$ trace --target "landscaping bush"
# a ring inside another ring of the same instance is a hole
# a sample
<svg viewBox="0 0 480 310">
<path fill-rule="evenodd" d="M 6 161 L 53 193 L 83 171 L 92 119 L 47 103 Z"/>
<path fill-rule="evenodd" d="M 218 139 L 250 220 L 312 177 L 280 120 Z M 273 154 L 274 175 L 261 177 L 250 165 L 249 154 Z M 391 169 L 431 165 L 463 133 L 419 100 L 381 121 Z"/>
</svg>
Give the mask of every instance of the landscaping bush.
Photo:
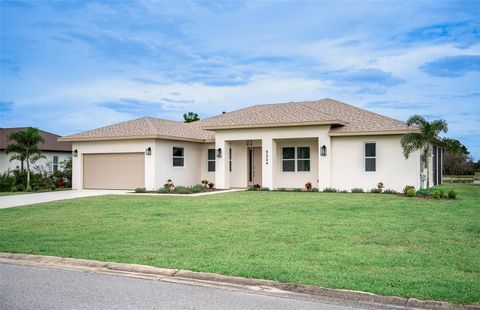
<svg viewBox="0 0 480 310">
<path fill-rule="evenodd" d="M 253 186 L 252 187 L 248 187 L 247 190 L 248 191 L 257 191 L 258 189 Z"/>
<path fill-rule="evenodd" d="M 434 189 L 432 192 L 432 197 L 436 199 L 439 199 L 444 198 L 444 193 L 442 189 Z"/>
<path fill-rule="evenodd" d="M 181 194 L 187 194 L 189 193 L 189 189 L 187 187 L 183 186 L 178 186 L 175 188 L 175 192 Z"/>
<path fill-rule="evenodd" d="M 354 188 L 350 191 L 353 193 L 364 193 L 364 190 L 361 188 Z"/>
<path fill-rule="evenodd" d="M 213 189 L 214 187 L 214 183 L 210 182 L 209 184 L 208 182 L 208 187 L 209 189 Z"/>
<path fill-rule="evenodd" d="M 337 189 L 328 187 L 324 189 L 323 188 L 323 192 L 329 192 L 333 193 L 338 191 Z"/>
<path fill-rule="evenodd" d="M 370 190 L 370 193 L 382 193 L 382 190 L 379 188 L 374 188 Z"/>
<path fill-rule="evenodd" d="M 309 191 L 311 190 L 313 186 L 311 182 L 307 182 L 305 185 L 306 190 Z"/>
<path fill-rule="evenodd" d="M 448 193 L 448 198 L 451 199 L 456 199 L 457 195 L 457 194 L 454 190 L 450 190 Z"/>
<path fill-rule="evenodd" d="M 55 191 L 57 187 L 55 184 L 53 184 L 50 186 L 50 190 L 52 191 Z"/>
<path fill-rule="evenodd" d="M 311 188 L 310 192 L 319 192 L 319 189 L 315 187 Z"/>
<path fill-rule="evenodd" d="M 377 185 L 377 188 L 381 194 L 382 190 L 383 192 L 384 186 L 383 182 L 379 182 Z"/>
<path fill-rule="evenodd" d="M 161 187 L 163 188 L 159 188 L 157 191 L 157 193 L 165 194 L 166 193 L 170 193 L 170 192 L 169 188 Z"/>
<path fill-rule="evenodd" d="M 422 195 L 426 196 L 430 195 L 430 194 L 429 190 L 425 189 L 420 189 L 416 191 L 416 195 Z"/>
<path fill-rule="evenodd" d="M 302 189 L 300 188 L 295 188 L 291 191 L 296 192 L 302 192 Z"/>
<path fill-rule="evenodd" d="M 341 193 L 348 193 L 348 191 L 346 190 L 342 190 L 337 192 Z"/>
<path fill-rule="evenodd" d="M 209 181 L 205 179 L 201 181 L 202 184 L 206 189 L 207 185 L 208 187 Z"/>
<path fill-rule="evenodd" d="M 285 188 L 277 188 L 276 191 L 282 192 L 286 192 L 288 190 Z"/>
<path fill-rule="evenodd" d="M 203 192 L 204 188 L 205 187 L 201 184 L 197 184 L 192 187 L 192 192 L 195 193 Z"/>
<path fill-rule="evenodd" d="M 403 191 L 403 192 L 406 197 L 415 197 L 416 195 L 416 191 L 414 186 L 406 185 Z"/>
<path fill-rule="evenodd" d="M 0 174 L 0 192 L 7 192 L 11 191 L 16 182 L 15 181 L 15 176 L 10 174 L 9 172 L 4 172 L 6 173 Z"/>
<path fill-rule="evenodd" d="M 145 193 L 146 192 L 146 188 L 136 188 L 135 191 L 135 193 Z"/>
<path fill-rule="evenodd" d="M 397 194 L 397 191 L 396 191 L 392 189 L 387 189 L 382 192 L 385 194 Z"/>
<path fill-rule="evenodd" d="M 12 192 L 17 192 L 18 190 L 17 186 L 12 186 L 10 190 Z"/>
<path fill-rule="evenodd" d="M 173 181 L 170 179 L 169 178 L 165 184 L 164 183 L 164 188 L 166 188 L 170 190 L 168 191 L 173 191 L 175 188 Z"/>
<path fill-rule="evenodd" d="M 271 190 L 267 187 L 262 187 L 261 186 L 260 191 L 269 191 Z"/>
</svg>

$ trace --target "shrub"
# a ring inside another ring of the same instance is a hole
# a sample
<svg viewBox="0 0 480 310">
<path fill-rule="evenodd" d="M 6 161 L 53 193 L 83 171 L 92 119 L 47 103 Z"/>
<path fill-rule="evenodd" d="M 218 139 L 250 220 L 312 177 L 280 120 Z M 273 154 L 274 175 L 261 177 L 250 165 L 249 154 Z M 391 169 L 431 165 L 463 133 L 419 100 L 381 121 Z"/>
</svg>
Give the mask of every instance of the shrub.
<svg viewBox="0 0 480 310">
<path fill-rule="evenodd" d="M 270 191 L 270 188 L 266 187 L 262 187 L 261 186 L 260 191 Z"/>
<path fill-rule="evenodd" d="M 135 193 L 145 193 L 146 192 L 146 188 L 139 188 L 141 187 L 135 189 Z"/>
<path fill-rule="evenodd" d="M 309 191 L 311 190 L 313 186 L 311 182 L 307 182 L 305 185 L 306 190 Z"/>
<path fill-rule="evenodd" d="M 416 195 L 422 195 L 426 196 L 431 194 L 430 193 L 429 190 L 425 189 L 420 189 L 416 191 Z"/>
<path fill-rule="evenodd" d="M 55 191 L 57 187 L 55 186 L 57 185 L 53 184 L 50 186 L 50 190 L 53 191 Z"/>
<path fill-rule="evenodd" d="M 175 188 L 175 192 L 181 194 L 187 194 L 189 193 L 189 189 L 187 187 L 183 186 L 178 186 Z"/>
<path fill-rule="evenodd" d="M 18 190 L 17 186 L 12 186 L 10 190 L 12 192 L 17 192 Z"/>
<path fill-rule="evenodd" d="M 296 192 L 302 192 L 302 189 L 300 188 L 293 188 L 293 190 L 291 191 Z"/>
<path fill-rule="evenodd" d="M 205 188 L 208 186 L 209 181 L 206 179 L 205 179 L 201 181 L 201 185 L 202 183 Z"/>
<path fill-rule="evenodd" d="M 286 192 L 288 190 L 285 188 L 277 188 L 276 191 L 282 192 Z"/>
<path fill-rule="evenodd" d="M 407 191 L 411 190 L 415 191 L 415 187 L 414 186 L 406 185 L 403 190 L 404 195 L 407 195 Z M 413 197 L 412 195 L 411 197 Z"/>
<path fill-rule="evenodd" d="M 252 187 L 248 187 L 247 190 L 248 191 L 257 191 L 258 189 L 253 186 Z"/>
<path fill-rule="evenodd" d="M 210 182 L 209 184 L 208 182 L 208 187 L 209 189 L 213 189 L 214 187 L 214 183 Z"/>
<path fill-rule="evenodd" d="M 382 192 L 385 194 L 397 194 L 397 192 L 395 190 L 391 189 L 387 189 Z"/>
<path fill-rule="evenodd" d="M 361 188 L 354 188 L 350 191 L 353 193 L 364 193 L 364 190 Z"/>
<path fill-rule="evenodd" d="M 173 191 L 175 187 L 173 181 L 170 179 L 168 179 L 166 183 L 165 182 L 164 187 L 170 190 L 171 191 Z"/>
<path fill-rule="evenodd" d="M 337 192 L 341 193 L 348 193 L 348 191 L 346 190 L 342 190 Z"/>
<path fill-rule="evenodd" d="M 168 188 L 162 187 L 163 188 L 159 188 L 157 191 L 157 193 L 165 194 L 166 193 L 170 193 L 170 190 Z"/>
<path fill-rule="evenodd" d="M 310 192 L 319 192 L 319 189 L 315 187 L 311 188 Z"/>
<path fill-rule="evenodd" d="M 379 182 L 377 185 L 377 188 L 381 194 L 382 190 L 383 192 L 384 186 L 383 182 Z"/>
<path fill-rule="evenodd" d="M 323 188 L 323 192 L 329 192 L 333 193 L 338 191 L 337 189 L 328 187 L 324 189 Z"/>
<path fill-rule="evenodd" d="M 370 190 L 370 193 L 382 193 L 382 190 L 379 188 L 374 188 Z"/>
<path fill-rule="evenodd" d="M 201 184 L 197 184 L 192 187 L 192 192 L 197 193 L 202 192 L 204 190 L 204 186 Z"/>
<path fill-rule="evenodd" d="M 0 174 L 0 192 L 6 192 L 11 191 L 12 188 L 15 184 L 15 176 L 10 174 L 9 172 L 4 172 L 6 173 Z"/>
<path fill-rule="evenodd" d="M 436 199 L 440 199 L 444 197 L 444 193 L 442 189 L 434 189 L 432 192 L 432 197 Z"/>
<path fill-rule="evenodd" d="M 262 187 L 258 184 L 254 184 L 253 187 L 255 189 L 259 189 Z"/>
<path fill-rule="evenodd" d="M 457 195 L 457 194 L 454 190 L 450 190 L 448 193 L 448 198 L 451 199 L 456 199 Z"/>
</svg>

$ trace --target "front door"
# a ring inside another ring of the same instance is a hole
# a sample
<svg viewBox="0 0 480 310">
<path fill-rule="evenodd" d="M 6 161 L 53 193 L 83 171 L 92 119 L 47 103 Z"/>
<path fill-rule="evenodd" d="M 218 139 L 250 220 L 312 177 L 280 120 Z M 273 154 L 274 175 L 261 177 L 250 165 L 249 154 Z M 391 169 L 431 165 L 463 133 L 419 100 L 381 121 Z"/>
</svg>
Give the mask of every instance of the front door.
<svg viewBox="0 0 480 310">
<path fill-rule="evenodd" d="M 262 164 L 261 166 L 262 160 L 261 147 L 250 147 L 252 148 L 248 148 L 248 186 L 252 186 L 257 184 L 261 186 L 262 182 Z"/>
</svg>

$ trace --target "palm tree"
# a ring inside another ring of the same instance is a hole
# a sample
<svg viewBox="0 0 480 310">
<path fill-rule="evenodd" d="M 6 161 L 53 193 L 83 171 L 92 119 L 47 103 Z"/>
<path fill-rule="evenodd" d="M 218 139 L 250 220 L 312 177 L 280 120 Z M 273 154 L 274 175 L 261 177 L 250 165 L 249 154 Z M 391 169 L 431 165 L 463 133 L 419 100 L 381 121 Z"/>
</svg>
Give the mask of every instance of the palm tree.
<svg viewBox="0 0 480 310">
<path fill-rule="evenodd" d="M 442 139 L 438 136 L 440 132 L 446 133 L 448 130 L 448 126 L 446 120 L 435 120 L 429 123 L 426 119 L 419 115 L 413 115 L 408 118 L 407 123 L 408 126 L 417 126 L 420 132 L 412 132 L 403 136 L 401 140 L 401 144 L 403 148 L 403 153 L 407 159 L 412 152 L 419 150 L 421 151 L 421 158 L 424 168 L 427 169 L 427 190 L 429 187 L 429 170 L 428 172 L 429 158 L 431 155 L 431 149 L 432 145 L 442 145 Z"/>
<path fill-rule="evenodd" d="M 27 191 L 31 191 L 30 180 L 30 163 L 34 163 L 39 159 L 44 157 L 41 153 L 41 151 L 38 146 L 39 143 L 44 142 L 43 138 L 40 134 L 38 129 L 31 127 L 15 132 L 9 135 L 8 140 L 15 142 L 8 145 L 6 149 L 6 154 L 12 153 L 16 153 L 10 157 L 10 161 L 17 160 L 24 162 L 26 162 L 27 168 Z"/>
</svg>

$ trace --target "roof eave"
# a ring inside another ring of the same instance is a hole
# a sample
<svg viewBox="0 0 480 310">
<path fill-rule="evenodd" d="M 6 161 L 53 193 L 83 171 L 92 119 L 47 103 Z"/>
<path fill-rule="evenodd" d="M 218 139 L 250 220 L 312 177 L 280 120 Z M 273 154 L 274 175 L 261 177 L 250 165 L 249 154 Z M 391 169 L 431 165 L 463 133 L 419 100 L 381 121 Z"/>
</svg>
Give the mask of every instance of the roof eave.
<svg viewBox="0 0 480 310">
<path fill-rule="evenodd" d="M 199 143 L 215 141 L 211 139 L 199 139 L 195 138 L 179 137 L 160 135 L 146 135 L 144 136 L 112 136 L 90 137 L 80 137 L 68 136 L 59 138 L 58 141 L 78 142 L 97 141 L 120 140 L 128 140 L 151 139 L 158 139 L 171 140 L 191 142 L 195 142 Z"/>
<path fill-rule="evenodd" d="M 415 129 L 411 128 L 413 129 L 393 130 L 388 130 L 366 131 L 349 131 L 339 132 L 331 131 L 329 132 L 329 136 L 360 136 L 381 135 L 401 135 L 414 132 L 419 132 L 419 129 Z"/>
<path fill-rule="evenodd" d="M 206 126 L 200 127 L 205 130 L 214 130 L 237 129 L 243 129 L 250 128 L 248 129 L 257 128 L 264 128 L 287 127 L 307 126 L 324 125 L 343 125 L 347 124 L 343 121 L 337 120 L 331 120 L 327 121 L 302 122 L 275 123 L 253 124 L 228 125 Z"/>
</svg>

